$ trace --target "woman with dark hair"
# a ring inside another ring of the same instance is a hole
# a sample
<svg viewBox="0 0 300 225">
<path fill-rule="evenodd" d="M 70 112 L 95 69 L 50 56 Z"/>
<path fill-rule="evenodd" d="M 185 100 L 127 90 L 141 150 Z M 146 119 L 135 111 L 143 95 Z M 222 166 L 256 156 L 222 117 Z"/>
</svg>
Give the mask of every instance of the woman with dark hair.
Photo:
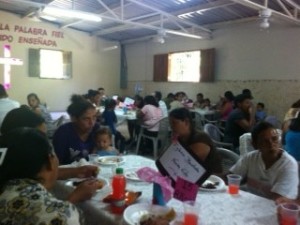
<svg viewBox="0 0 300 225">
<path fill-rule="evenodd" d="M 31 93 L 27 95 L 27 101 L 29 106 L 31 110 L 44 118 L 47 128 L 48 136 L 52 136 L 56 127 L 55 125 L 54 127 L 54 122 L 50 114 L 45 106 L 46 105 L 41 104 L 39 97 L 35 93 Z"/>
<path fill-rule="evenodd" d="M 88 154 L 92 152 L 95 146 L 94 139 L 93 137 L 97 129 L 99 129 L 99 126 L 96 122 L 97 112 L 95 106 L 90 102 L 86 100 L 80 95 L 74 95 L 70 98 L 72 103 L 68 106 L 67 111 L 71 118 L 71 122 L 64 124 L 58 128 L 54 134 L 53 139 L 53 145 L 56 153 L 61 164 L 68 164 L 78 160 L 82 158 L 87 158 Z"/>
<path fill-rule="evenodd" d="M 1 210 L 0 217 L 1 224 L 57 224 L 76 225 L 83 224 L 78 211 L 72 203 L 77 201 L 79 193 L 78 189 L 72 192 L 68 198 L 69 202 L 56 199 L 49 191 L 54 185 L 57 178 L 58 170 L 58 160 L 44 133 L 34 128 L 17 128 L 5 136 L 5 140 L 7 144 L 7 148 L 1 149 L 0 172 L 0 196 L 1 208 L 6 210 Z"/>
<path fill-rule="evenodd" d="M 145 133 L 146 131 L 148 135 L 156 136 L 159 129 L 159 120 L 163 118 L 163 114 L 161 108 L 160 110 L 159 105 L 154 96 L 150 95 L 144 97 L 144 105 L 142 109 L 137 111 L 137 116 L 141 121 L 141 125 L 145 127 L 146 128 Z"/>
<path fill-rule="evenodd" d="M 99 91 L 90 89 L 89 91 L 88 89 L 88 92 L 86 96 L 89 101 L 96 107 L 100 107 L 101 99 L 101 95 Z"/>
<path fill-rule="evenodd" d="M 4 119 L 1 127 L 1 131 L 2 135 L 0 140 L 0 147 L 7 147 L 7 144 L 5 142 L 5 136 L 15 129 L 23 127 L 35 128 L 45 134 L 46 134 L 47 129 L 45 124 L 45 120 L 39 115 L 35 113 L 29 109 L 24 107 L 19 107 L 21 108 L 14 109 L 9 112 Z M 58 178 L 63 180 L 76 177 L 78 178 L 82 178 L 96 176 L 98 168 L 94 166 L 90 165 L 78 167 L 72 168 L 74 167 L 64 168 L 59 168 Z M 86 197 L 89 198 L 89 196 Z"/>
<path fill-rule="evenodd" d="M 174 138 L 176 138 L 181 145 L 188 151 L 196 155 L 203 163 L 207 170 L 211 173 L 217 174 L 221 174 L 222 172 L 221 159 L 217 152 L 213 143 L 210 137 L 206 133 L 198 131 L 195 128 L 191 114 L 189 110 L 184 108 L 178 108 L 171 111 L 169 115 L 170 120 L 170 124 Z"/>
<path fill-rule="evenodd" d="M 221 106 L 219 112 L 220 112 L 221 120 L 227 121 L 229 115 L 233 109 L 234 105 L 234 96 L 232 92 L 231 91 L 227 91 L 224 93 L 224 97 L 221 100 Z"/>
</svg>

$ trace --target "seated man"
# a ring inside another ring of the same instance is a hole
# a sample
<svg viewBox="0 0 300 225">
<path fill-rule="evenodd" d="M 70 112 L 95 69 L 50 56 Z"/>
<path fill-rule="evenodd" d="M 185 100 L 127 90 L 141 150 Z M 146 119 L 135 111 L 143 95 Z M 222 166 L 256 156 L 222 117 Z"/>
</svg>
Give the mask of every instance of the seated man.
<svg viewBox="0 0 300 225">
<path fill-rule="evenodd" d="M 235 109 L 230 113 L 226 122 L 226 124 L 224 134 L 224 142 L 231 143 L 233 144 L 236 151 L 238 154 L 239 141 L 239 137 L 245 133 L 249 132 L 254 124 L 255 122 L 255 112 L 252 105 L 250 97 L 246 95 L 241 94 L 235 97 Z"/>
<path fill-rule="evenodd" d="M 294 199 L 297 197 L 299 180 L 298 175 L 298 165 L 294 158 L 280 148 L 279 134 L 275 128 L 270 123 L 264 122 L 259 122 L 253 129 L 252 134 L 251 132 L 253 145 L 256 150 L 248 153 L 237 162 L 230 170 L 231 173 L 238 174 L 242 176 L 246 183 L 247 189 L 251 192 L 258 195 L 275 200 L 280 197 L 284 197 L 290 199 Z"/>
</svg>

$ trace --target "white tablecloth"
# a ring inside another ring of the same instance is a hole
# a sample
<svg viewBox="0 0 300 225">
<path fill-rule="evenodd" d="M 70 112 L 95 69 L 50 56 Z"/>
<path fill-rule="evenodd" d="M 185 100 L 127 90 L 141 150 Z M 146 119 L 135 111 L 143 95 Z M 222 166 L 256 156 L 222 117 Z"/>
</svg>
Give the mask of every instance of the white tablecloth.
<svg viewBox="0 0 300 225">
<path fill-rule="evenodd" d="M 201 206 L 201 211 L 199 212 L 200 224 L 205 225 L 277 225 L 276 206 L 274 202 L 243 191 L 242 190 L 238 196 L 231 196 L 226 191 L 218 192 L 209 192 L 199 191 L 197 197 L 197 201 Z M 117 216 L 110 213 L 109 204 L 103 203 L 102 199 L 111 192 L 111 187 L 109 185 L 100 191 L 90 200 L 80 204 L 79 207 L 83 210 L 89 225 L 113 225 L 124 224 L 121 216 Z M 152 184 L 141 182 L 127 180 L 127 190 L 138 191 L 142 191 L 142 195 L 137 202 L 151 202 L 152 196 Z M 140 156 L 128 155 L 124 156 L 126 160 L 122 167 L 126 170 L 127 169 L 148 166 L 155 168 L 154 161 Z M 65 185 L 65 181 L 58 181 L 54 191 L 59 197 L 64 198 L 73 189 Z M 168 205 L 173 207 L 177 212 L 177 221 L 182 220 L 182 205 L 177 199 L 173 199 L 167 203 Z M 111 182 L 112 172 L 112 167 L 108 166 L 101 166 L 101 172 L 99 176 L 107 178 L 109 182 Z"/>
</svg>

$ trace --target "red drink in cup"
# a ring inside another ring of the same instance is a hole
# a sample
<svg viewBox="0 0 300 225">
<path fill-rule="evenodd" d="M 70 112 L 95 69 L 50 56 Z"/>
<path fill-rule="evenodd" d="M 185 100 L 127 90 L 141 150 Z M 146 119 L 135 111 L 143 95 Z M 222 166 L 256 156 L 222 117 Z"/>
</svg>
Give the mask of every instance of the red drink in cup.
<svg viewBox="0 0 300 225">
<path fill-rule="evenodd" d="M 191 214 L 187 213 L 185 214 L 184 215 L 184 221 L 183 225 L 197 225 L 198 223 L 198 216 L 194 214 Z"/>
<path fill-rule="evenodd" d="M 230 186 L 229 184 L 229 189 L 228 189 L 230 194 L 238 194 L 239 190 L 239 186 L 237 185 L 231 184 Z"/>
<path fill-rule="evenodd" d="M 298 219 L 300 208 L 297 204 L 293 203 L 284 203 L 279 206 L 279 219 L 280 225 L 297 225 L 298 223 Z"/>
<path fill-rule="evenodd" d="M 234 174 L 229 174 L 228 176 L 227 174 L 228 186 L 228 190 L 229 194 L 236 195 L 240 192 L 239 191 L 240 182 L 242 178 L 240 175 Z"/>
<path fill-rule="evenodd" d="M 282 217 L 280 221 L 280 225 L 297 225 L 297 219 L 293 217 Z"/>
</svg>

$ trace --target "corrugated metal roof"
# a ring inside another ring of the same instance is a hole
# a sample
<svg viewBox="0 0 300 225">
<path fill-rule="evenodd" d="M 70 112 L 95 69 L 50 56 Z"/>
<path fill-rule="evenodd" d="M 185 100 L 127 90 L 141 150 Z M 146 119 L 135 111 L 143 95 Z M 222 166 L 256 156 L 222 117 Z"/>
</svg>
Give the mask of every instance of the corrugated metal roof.
<svg viewBox="0 0 300 225">
<path fill-rule="evenodd" d="M 267 7 L 272 10 L 272 16 L 299 25 L 298 15 L 294 15 L 295 9 L 300 10 L 300 0 L 271 0 L 267 1 L 263 0 L 122 0 L 23 0 L 0 0 L 0 10 L 11 12 L 22 16 L 37 17 L 41 16 L 43 7 L 49 6 L 85 12 L 101 16 L 103 22 L 89 22 L 85 20 L 65 18 L 64 16 L 56 16 L 57 21 L 51 22 L 63 27 L 67 27 L 89 33 L 110 40 L 123 41 L 156 35 L 159 30 L 172 30 L 168 33 L 175 31 L 182 33 L 191 33 L 204 36 L 210 36 L 213 30 L 234 23 L 259 19 L 259 11 L 266 7 L 266 2 L 268 2 Z"/>
</svg>

